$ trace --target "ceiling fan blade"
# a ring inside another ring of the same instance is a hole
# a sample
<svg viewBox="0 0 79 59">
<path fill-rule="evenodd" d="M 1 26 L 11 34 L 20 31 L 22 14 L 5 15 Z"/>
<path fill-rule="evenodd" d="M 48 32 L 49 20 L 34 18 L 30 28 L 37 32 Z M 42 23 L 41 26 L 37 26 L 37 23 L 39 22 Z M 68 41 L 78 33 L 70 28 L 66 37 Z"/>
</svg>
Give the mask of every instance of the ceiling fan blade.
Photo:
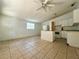
<svg viewBox="0 0 79 59">
<path fill-rule="evenodd" d="M 64 2 L 65 1 L 61 2 L 54 2 L 51 0 L 50 0 L 46 3 L 49 4 L 63 4 Z"/>
<path fill-rule="evenodd" d="M 46 1 L 44 0 L 38 0 L 42 3 Z"/>
<path fill-rule="evenodd" d="M 56 5 L 54 4 L 49 4 L 46 6 L 50 7 L 54 7 Z"/>
<path fill-rule="evenodd" d="M 50 0 L 46 3 L 48 4 L 51 4 L 52 2 Z"/>
<path fill-rule="evenodd" d="M 46 0 L 34 0 L 34 2 L 38 3 L 42 3 Z"/>
<path fill-rule="evenodd" d="M 42 7 L 47 13 L 47 7 L 45 6 L 43 7 Z"/>
<path fill-rule="evenodd" d="M 41 7 L 37 9 L 37 11 L 41 9 L 42 9 L 42 5 Z"/>
<path fill-rule="evenodd" d="M 52 2 L 54 3 L 50 3 L 53 4 L 64 4 L 64 2 Z"/>
<path fill-rule="evenodd" d="M 47 4 L 48 0 L 45 0 L 44 3 Z"/>
<path fill-rule="evenodd" d="M 38 8 L 37 11 L 41 9 L 42 9 L 46 11 L 47 11 L 47 8 L 42 6 L 43 7 Z"/>
</svg>

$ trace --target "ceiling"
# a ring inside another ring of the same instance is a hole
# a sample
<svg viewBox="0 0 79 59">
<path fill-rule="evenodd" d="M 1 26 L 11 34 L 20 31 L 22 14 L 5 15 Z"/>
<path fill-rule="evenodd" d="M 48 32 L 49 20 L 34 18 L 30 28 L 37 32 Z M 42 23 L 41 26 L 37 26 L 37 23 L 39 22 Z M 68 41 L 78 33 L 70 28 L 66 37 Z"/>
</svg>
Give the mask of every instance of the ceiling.
<svg viewBox="0 0 79 59">
<path fill-rule="evenodd" d="M 47 9 L 47 11 L 44 10 L 42 9 L 39 10 L 37 11 L 36 9 L 38 9 L 42 5 L 39 3 L 39 0 L 2 0 L 1 4 L 2 3 L 2 12 L 4 14 L 10 16 L 18 17 L 18 18 L 24 19 L 24 20 L 34 21 L 34 22 L 42 22 L 46 20 L 48 20 L 55 16 L 55 12 L 56 14 L 60 14 L 69 10 L 73 9 L 70 6 L 74 2 L 79 0 L 65 0 L 65 2 L 63 4 L 55 5 L 54 7 L 51 8 L 51 9 Z M 61 0 L 52 0 L 56 2 L 62 1 Z M 63 1 L 63 0 L 62 0 Z M 2 3 L 3 2 L 3 3 Z"/>
</svg>

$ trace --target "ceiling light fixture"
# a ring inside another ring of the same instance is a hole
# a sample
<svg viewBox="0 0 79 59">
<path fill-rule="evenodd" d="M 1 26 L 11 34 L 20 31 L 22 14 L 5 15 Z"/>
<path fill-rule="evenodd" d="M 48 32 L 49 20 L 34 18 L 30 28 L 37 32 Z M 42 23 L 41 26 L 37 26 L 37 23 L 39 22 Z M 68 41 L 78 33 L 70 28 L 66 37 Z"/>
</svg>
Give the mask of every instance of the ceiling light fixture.
<svg viewBox="0 0 79 59">
<path fill-rule="evenodd" d="M 63 3 L 61 2 L 55 2 L 51 0 L 39 0 L 40 4 L 41 2 L 41 7 L 38 8 L 37 11 L 41 9 L 44 9 L 46 12 L 47 8 L 50 8 L 51 6 L 51 8 L 58 4 L 58 5 Z"/>
</svg>

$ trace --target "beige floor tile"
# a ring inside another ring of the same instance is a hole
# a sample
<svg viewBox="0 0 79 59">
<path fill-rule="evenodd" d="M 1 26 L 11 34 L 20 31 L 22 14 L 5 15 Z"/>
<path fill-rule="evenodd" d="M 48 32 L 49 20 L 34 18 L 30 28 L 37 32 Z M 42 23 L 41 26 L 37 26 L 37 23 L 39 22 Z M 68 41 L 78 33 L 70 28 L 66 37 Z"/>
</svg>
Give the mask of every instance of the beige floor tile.
<svg viewBox="0 0 79 59">
<path fill-rule="evenodd" d="M 78 59 L 79 59 L 79 48 L 76 48 L 76 53 L 78 57 Z"/>
<path fill-rule="evenodd" d="M 66 40 L 62 39 L 58 39 L 54 42 L 50 43 L 50 42 L 44 40 L 40 40 L 40 37 L 34 37 L 30 38 L 26 38 L 17 40 L 8 41 L 0 42 L 0 59 L 79 59 L 79 49 L 77 48 L 71 47 L 66 45 Z"/>
<path fill-rule="evenodd" d="M 71 47 L 68 47 L 67 50 L 67 59 L 78 59 L 78 56 L 76 54 L 75 48 Z"/>
<path fill-rule="evenodd" d="M 43 59 L 45 56 L 46 55 L 40 52 L 37 54 L 36 53 L 36 58 L 39 59 Z"/>
<path fill-rule="evenodd" d="M 8 51 L 7 53 L 0 55 L 0 59 L 10 59 L 10 55 Z"/>
<path fill-rule="evenodd" d="M 24 57 L 23 55 L 24 59 L 31 59 L 32 58 L 32 54 L 30 53 L 25 54 Z"/>
</svg>

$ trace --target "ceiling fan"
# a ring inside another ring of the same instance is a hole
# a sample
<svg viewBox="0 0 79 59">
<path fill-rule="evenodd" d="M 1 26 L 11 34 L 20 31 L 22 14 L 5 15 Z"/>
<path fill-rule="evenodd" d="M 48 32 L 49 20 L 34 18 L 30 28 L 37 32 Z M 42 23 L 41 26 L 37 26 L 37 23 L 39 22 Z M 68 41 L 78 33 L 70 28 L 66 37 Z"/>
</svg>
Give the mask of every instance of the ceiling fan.
<svg viewBox="0 0 79 59">
<path fill-rule="evenodd" d="M 64 2 L 53 2 L 53 0 L 39 0 L 40 4 L 41 2 L 41 7 L 38 8 L 37 11 L 41 9 L 44 9 L 46 12 L 47 8 L 49 8 L 53 7 L 57 4 L 62 4 Z"/>
</svg>

